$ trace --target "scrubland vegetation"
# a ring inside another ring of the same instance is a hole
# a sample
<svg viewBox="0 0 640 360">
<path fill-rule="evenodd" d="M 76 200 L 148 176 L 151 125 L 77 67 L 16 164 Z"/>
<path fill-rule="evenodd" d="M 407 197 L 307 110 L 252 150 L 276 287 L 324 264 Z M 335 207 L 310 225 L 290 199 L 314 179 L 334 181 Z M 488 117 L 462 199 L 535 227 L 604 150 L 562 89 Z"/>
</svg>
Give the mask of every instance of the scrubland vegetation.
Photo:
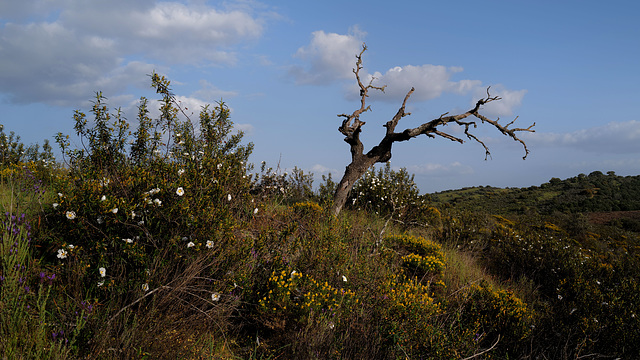
<svg viewBox="0 0 640 360">
<path fill-rule="evenodd" d="M 345 210 L 336 218 L 329 212 L 335 184 L 329 176 L 314 190 L 312 176 L 296 168 L 289 174 L 262 163 L 256 170 L 249 161 L 252 149 L 234 129 L 224 102 L 201 110 L 199 119 L 184 120 L 164 78 L 153 74 L 152 81 L 160 96 L 161 118 L 150 119 L 147 98 L 140 101 L 136 130 L 117 112 L 108 110 L 105 98 L 98 94 L 89 116 L 77 110 L 74 117 L 79 149 L 63 133 L 55 137 L 65 157 L 56 164 L 49 146 L 25 148 L 14 134 L 0 134 L 2 159 L 0 200 L 3 208 L 0 291 L 0 351 L 6 359 L 408 359 L 591 359 L 634 358 L 640 351 L 640 227 L 632 212 L 620 213 L 607 221 L 594 221 L 589 213 L 640 210 L 636 195 L 640 190 L 639 178 L 597 172 L 526 189 L 476 188 L 421 196 L 410 174 L 387 167 L 367 173 L 354 187 Z"/>
</svg>

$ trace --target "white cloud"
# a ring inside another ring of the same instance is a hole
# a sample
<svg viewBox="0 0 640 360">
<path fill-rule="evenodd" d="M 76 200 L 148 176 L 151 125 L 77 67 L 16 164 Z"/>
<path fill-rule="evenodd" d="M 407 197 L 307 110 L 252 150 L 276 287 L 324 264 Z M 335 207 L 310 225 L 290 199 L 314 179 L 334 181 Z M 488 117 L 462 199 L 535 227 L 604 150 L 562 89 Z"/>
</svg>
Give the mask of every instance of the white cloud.
<svg viewBox="0 0 640 360">
<path fill-rule="evenodd" d="M 415 90 L 411 97 L 412 101 L 424 101 L 439 97 L 444 92 L 449 92 L 459 94 L 465 94 L 476 87 L 481 85 L 481 82 L 477 80 L 470 80 L 450 81 L 451 76 L 456 73 L 463 70 L 458 67 L 448 67 L 436 65 L 427 64 L 419 66 L 409 65 L 401 67 L 398 66 L 390 69 L 384 74 L 377 72 L 370 74 L 364 74 L 363 79 L 366 85 L 374 78 L 372 85 L 377 86 L 387 85 L 384 92 L 370 90 L 369 94 L 371 98 L 376 100 L 396 102 L 401 101 L 413 86 Z M 353 99 L 359 94 L 359 89 L 355 81 L 349 87 L 347 96 Z"/>
<path fill-rule="evenodd" d="M 250 13 L 237 10 L 221 10 L 202 4 L 185 4 L 177 2 L 135 1 L 116 0 L 107 2 L 76 0 L 55 1 L 14 2 L 27 5 L 2 5 L 4 23 L 0 22 L 0 93 L 5 93 L 9 101 L 20 103 L 42 102 L 64 106 L 85 99 L 98 89 L 108 93 L 123 91 L 130 85 L 148 84 L 147 73 L 164 66 L 159 64 L 232 65 L 237 59 L 232 47 L 259 38 L 263 31 L 262 22 Z M 36 11 L 41 16 L 37 18 L 26 16 Z"/>
<path fill-rule="evenodd" d="M 360 78 L 365 85 L 371 83 L 379 87 L 386 86 L 384 93 L 373 89 L 369 93 L 370 99 L 397 103 L 402 100 L 411 88 L 415 88 L 410 101 L 425 101 L 440 97 L 444 92 L 462 95 L 472 93 L 476 100 L 487 93 L 480 80 L 465 79 L 452 81 L 453 74 L 462 72 L 463 68 L 454 66 L 450 67 L 429 64 L 397 66 L 389 69 L 384 73 L 377 71 L 370 73 L 366 70 L 366 59 L 364 59 L 365 67 L 360 72 Z M 313 32 L 310 44 L 299 49 L 294 56 L 306 64 L 290 67 L 289 74 L 294 77 L 298 84 L 312 84 L 316 85 L 327 84 L 340 80 L 351 80 L 346 87 L 346 98 L 350 100 L 358 99 L 360 91 L 353 72 L 355 65 L 355 57 L 360 51 L 365 33 L 356 28 L 346 35 L 317 31 Z M 488 116 L 503 116 L 512 114 L 512 109 L 520 104 L 527 90 L 512 91 L 498 85 L 492 89 L 492 95 L 502 96 L 502 101 L 487 104 L 485 111 Z"/>
<path fill-rule="evenodd" d="M 312 33 L 312 40 L 308 46 L 299 48 L 295 55 L 295 57 L 300 59 L 309 66 L 294 66 L 290 68 L 289 73 L 295 80 L 299 84 L 327 84 L 339 79 L 350 78 L 354 76 L 352 70 L 355 65 L 355 55 L 361 51 L 362 41 L 365 34 L 356 28 L 352 28 L 349 35 L 343 35 L 335 33 L 326 33 L 323 31 L 316 31 Z"/>
<path fill-rule="evenodd" d="M 200 99 L 204 99 L 210 102 L 218 101 L 222 99 L 223 100 L 237 96 L 239 92 L 233 91 L 228 91 L 222 90 L 216 87 L 216 86 L 205 80 L 200 80 L 199 84 L 201 88 L 192 94 L 192 96 Z"/>
<path fill-rule="evenodd" d="M 470 166 L 462 164 L 459 162 L 454 162 L 449 164 L 429 163 L 426 164 L 409 166 L 407 169 L 408 172 L 420 175 L 426 175 L 434 177 L 448 177 L 465 175 L 469 175 L 474 173 L 473 168 Z"/>
<path fill-rule="evenodd" d="M 605 125 L 579 130 L 567 133 L 531 133 L 523 134 L 522 138 L 532 146 L 549 146 L 575 148 L 584 151 L 602 153 L 625 154 L 636 154 L 640 153 L 640 121 L 631 120 L 624 122 L 611 122 Z"/>
<path fill-rule="evenodd" d="M 503 85 L 499 84 L 491 87 L 489 91 L 490 96 L 498 96 L 502 99 L 498 101 L 493 101 L 483 106 L 482 110 L 480 113 L 486 116 L 491 117 L 509 116 L 513 115 L 515 108 L 521 105 L 523 98 L 527 91 L 528 90 L 508 90 Z M 479 99 L 487 97 L 487 88 L 481 87 L 476 87 L 474 90 L 474 96 L 471 102 L 473 108 Z"/>
<path fill-rule="evenodd" d="M 250 124 L 234 124 L 233 128 L 237 131 L 242 131 L 245 135 L 249 135 L 253 134 L 254 130 L 254 126 Z"/>
<path fill-rule="evenodd" d="M 320 164 L 316 164 L 311 167 L 310 171 L 314 173 L 324 174 L 331 173 L 337 173 L 339 172 L 335 169 L 332 169 Z"/>
</svg>

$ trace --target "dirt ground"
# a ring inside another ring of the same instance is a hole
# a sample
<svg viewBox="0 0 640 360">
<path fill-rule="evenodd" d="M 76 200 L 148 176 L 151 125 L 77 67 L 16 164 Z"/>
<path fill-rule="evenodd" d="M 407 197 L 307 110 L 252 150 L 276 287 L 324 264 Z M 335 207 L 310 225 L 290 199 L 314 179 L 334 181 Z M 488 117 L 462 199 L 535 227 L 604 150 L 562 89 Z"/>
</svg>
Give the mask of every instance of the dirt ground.
<svg viewBox="0 0 640 360">
<path fill-rule="evenodd" d="M 623 218 L 632 219 L 640 221 L 640 211 L 614 211 L 612 212 L 596 212 L 588 214 L 590 222 L 597 224 L 608 224 L 614 220 Z"/>
</svg>

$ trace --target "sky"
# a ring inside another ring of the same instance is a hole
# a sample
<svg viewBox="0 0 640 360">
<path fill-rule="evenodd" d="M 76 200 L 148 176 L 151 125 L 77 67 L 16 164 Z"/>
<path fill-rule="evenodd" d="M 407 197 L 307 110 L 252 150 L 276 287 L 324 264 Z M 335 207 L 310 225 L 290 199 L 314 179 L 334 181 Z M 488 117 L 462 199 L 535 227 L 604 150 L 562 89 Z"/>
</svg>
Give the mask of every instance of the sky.
<svg viewBox="0 0 640 360">
<path fill-rule="evenodd" d="M 411 115 L 401 119 L 396 131 L 414 127 L 447 113 L 458 114 L 470 109 L 488 90 L 503 99 L 483 106 L 480 113 L 501 123 L 523 128 L 535 124 L 533 133 L 519 133 L 531 152 L 525 160 L 523 147 L 489 126 L 479 123 L 473 133 L 489 147 L 492 155 L 486 161 L 483 146 L 471 140 L 461 144 L 442 138 L 419 137 L 394 145 L 391 167 L 408 169 L 423 194 L 472 186 L 520 187 L 537 186 L 554 177 L 562 179 L 596 171 L 612 171 L 621 176 L 640 175 L 640 117 L 636 109 L 640 102 L 640 2 L 634 1 L 403 1 L 256 1 L 52 0 L 0 1 L 0 121 L 6 132 L 15 130 L 25 144 L 42 143 L 44 139 L 53 140 L 56 133 L 73 134 L 73 110 L 88 111 L 95 93 L 101 90 L 112 110 L 120 107 L 134 130 L 136 126 L 136 105 L 141 96 L 158 99 L 150 85 L 149 75 L 154 71 L 170 78 L 176 98 L 196 115 L 201 106 L 223 100 L 230 106 L 235 129 L 245 131 L 244 141 L 256 145 L 250 161 L 256 165 L 263 161 L 286 172 L 296 167 L 319 177 L 331 173 L 337 182 L 350 161 L 349 147 L 337 129 L 343 119 L 336 115 L 354 112 L 360 105 L 354 73 L 355 57 L 366 42 L 361 78 L 378 86 L 386 85 L 385 92 L 372 92 L 367 101 L 372 111 L 363 114 L 362 140 L 367 151 L 385 135 L 383 125 L 395 115 L 410 87 L 416 87 L 405 108 Z M 456 125 L 439 129 L 459 138 L 465 134 Z"/>
</svg>

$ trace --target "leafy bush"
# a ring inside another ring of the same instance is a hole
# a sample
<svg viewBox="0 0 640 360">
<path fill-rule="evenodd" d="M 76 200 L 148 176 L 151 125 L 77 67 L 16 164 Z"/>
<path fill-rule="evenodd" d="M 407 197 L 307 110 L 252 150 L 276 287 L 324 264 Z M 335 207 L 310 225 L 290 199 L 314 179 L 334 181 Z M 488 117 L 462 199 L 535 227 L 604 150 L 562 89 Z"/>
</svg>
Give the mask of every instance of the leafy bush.
<svg viewBox="0 0 640 360">
<path fill-rule="evenodd" d="M 49 228 L 46 257 L 67 280 L 75 284 L 73 297 L 88 296 L 96 298 L 107 307 L 104 314 L 128 316 L 117 309 L 124 309 L 155 291 L 161 290 L 176 279 L 167 278 L 166 268 L 189 268 L 203 257 L 211 258 L 221 249 L 234 243 L 237 224 L 251 217 L 256 207 L 249 200 L 250 179 L 246 174 L 249 167 L 247 161 L 253 145 L 241 145 L 242 132 L 234 133 L 228 107 L 223 103 L 201 109 L 197 126 L 188 119 L 181 119 L 179 106 L 169 88 L 169 81 L 154 73 L 151 83 L 162 96 L 160 118 L 153 121 L 148 118 L 147 100 L 143 98 L 139 105 L 139 126 L 132 139 L 127 124 L 119 110 L 114 114 L 110 113 L 102 95 L 98 93 L 92 109 L 93 118 L 90 122 L 84 113 L 75 111 L 76 133 L 85 147 L 81 149 L 71 148 L 67 136 L 58 133 L 57 140 L 67 161 L 68 175 L 60 177 L 55 185 L 58 195 L 48 212 L 47 219 Z M 190 276 L 209 278 L 216 270 L 204 265 Z M 196 282 L 197 288 L 211 295 L 222 291 L 208 283 Z M 210 306 L 216 301 L 209 295 L 203 306 Z"/>
<path fill-rule="evenodd" d="M 268 167 L 264 161 L 261 164 L 260 174 L 255 174 L 255 179 L 251 192 L 256 195 L 264 199 L 280 199 L 289 203 L 307 200 L 313 197 L 313 173 L 304 174 L 304 171 L 296 167 L 289 173 L 280 171 L 279 167 L 275 169 Z"/>
<path fill-rule="evenodd" d="M 428 196 L 420 195 L 412 176 L 404 168 L 398 171 L 392 170 L 388 162 L 384 168 L 376 172 L 372 170 L 364 174 L 355 184 L 346 203 L 352 209 L 371 211 L 382 216 L 390 216 L 408 225 L 425 225 L 429 217 L 428 205 L 429 201 Z"/>
<path fill-rule="evenodd" d="M 465 322 L 469 324 L 479 324 L 474 340 L 486 347 L 490 347 L 494 343 L 502 342 L 501 346 L 502 350 L 497 352 L 515 355 L 522 352 L 527 347 L 522 345 L 522 341 L 531 335 L 533 329 L 535 314 L 531 308 L 509 290 L 495 289 L 487 282 L 471 285 L 468 291 L 469 298 L 465 303 L 462 312 L 466 318 Z"/>
</svg>

